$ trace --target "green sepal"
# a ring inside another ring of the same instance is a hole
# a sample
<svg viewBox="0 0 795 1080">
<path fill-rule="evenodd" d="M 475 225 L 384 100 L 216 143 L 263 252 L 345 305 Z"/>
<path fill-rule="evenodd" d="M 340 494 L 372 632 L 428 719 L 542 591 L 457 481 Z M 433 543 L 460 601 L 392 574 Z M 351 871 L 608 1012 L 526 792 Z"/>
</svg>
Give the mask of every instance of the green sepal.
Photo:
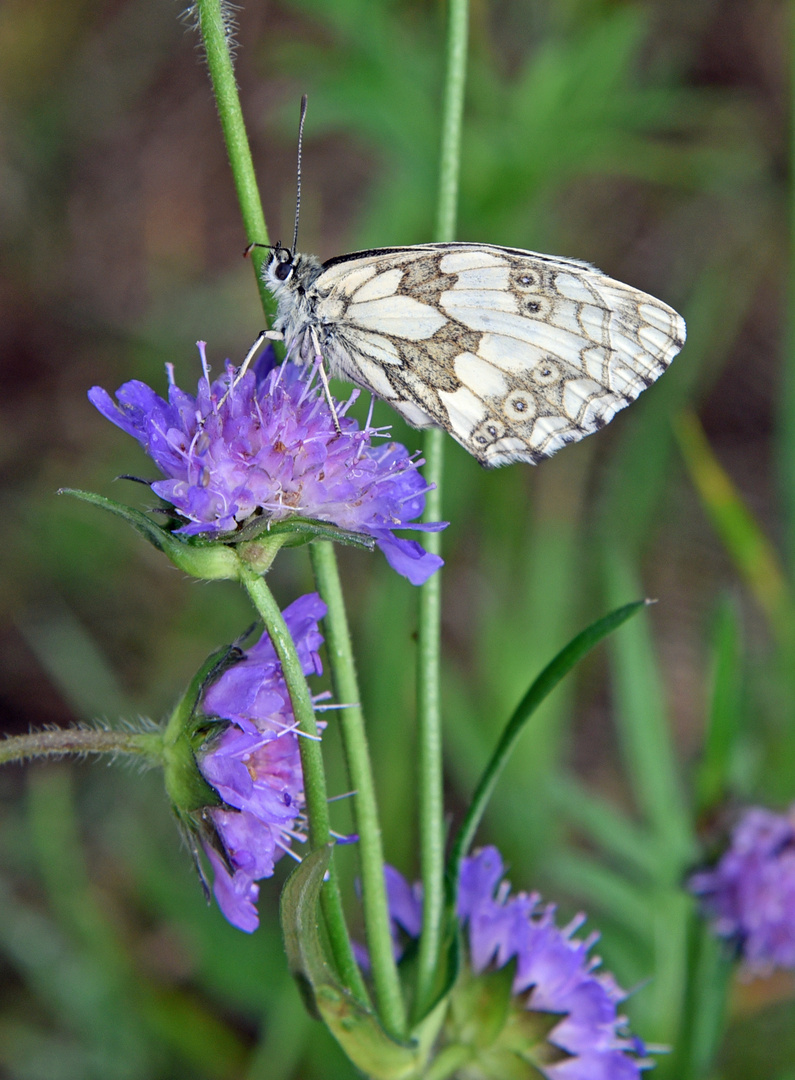
<svg viewBox="0 0 795 1080">
<path fill-rule="evenodd" d="M 370 550 L 375 548 L 375 539 L 368 535 L 347 530 L 326 522 L 297 516 L 292 516 L 284 520 L 275 522 L 263 515 L 248 520 L 240 529 L 230 533 L 222 534 L 221 539 L 228 543 L 242 543 L 260 538 L 264 534 L 271 537 L 280 536 L 285 546 L 298 546 L 316 540 L 327 540 Z"/>
<path fill-rule="evenodd" d="M 444 1037 L 447 1053 L 461 1062 L 466 1061 L 475 1067 L 476 1074 L 496 1080 L 543 1080 L 545 1069 L 564 1060 L 571 1055 L 548 1041 L 549 1034 L 563 1019 L 564 1015 L 527 1009 L 524 998 L 513 993 L 516 964 L 515 960 L 497 970 L 489 969 L 477 974 L 468 969 L 463 972 L 452 996 Z"/>
<path fill-rule="evenodd" d="M 397 1041 L 386 1032 L 375 1014 L 354 997 L 340 982 L 326 956 L 320 933 L 321 912 L 319 898 L 324 876 L 329 863 L 333 846 L 329 845 L 309 854 L 293 872 L 284 886 L 280 904 L 281 921 L 288 963 L 310 1013 L 323 1021 L 353 1063 L 374 1080 L 413 1080 L 424 1075 L 426 1064 L 447 1010 L 447 999 L 442 1000 L 411 1033 L 407 1041 Z"/>
<path fill-rule="evenodd" d="M 205 715 L 199 707 L 202 695 L 207 686 L 219 678 L 221 674 L 240 660 L 243 654 L 237 643 L 217 650 L 208 657 L 196 673 L 170 716 L 162 736 L 162 749 L 165 785 L 177 817 L 188 829 L 200 827 L 195 815 L 205 807 L 221 805 L 222 800 L 201 774 L 195 756 L 215 730 L 220 730 L 226 726 Z"/>
<path fill-rule="evenodd" d="M 162 552 L 179 568 L 190 575 L 205 580 L 238 579 L 240 565 L 238 557 L 234 549 L 227 544 L 214 540 L 210 541 L 193 537 L 179 538 L 154 522 L 143 512 L 98 494 L 75 489 L 64 488 L 59 490 L 58 494 L 67 494 L 94 505 L 122 518 L 155 547 Z"/>
<path fill-rule="evenodd" d="M 343 529 L 329 523 L 295 516 L 275 523 L 265 516 L 254 517 L 237 530 L 211 537 L 182 537 L 155 523 L 143 512 L 103 496 L 77 489 L 59 489 L 59 494 L 68 494 L 113 513 L 123 519 L 181 569 L 192 576 L 205 580 L 238 579 L 241 561 L 259 573 L 266 573 L 282 546 L 299 546 L 315 540 L 327 540 L 370 550 L 375 547 L 375 539 L 367 535 Z"/>
</svg>

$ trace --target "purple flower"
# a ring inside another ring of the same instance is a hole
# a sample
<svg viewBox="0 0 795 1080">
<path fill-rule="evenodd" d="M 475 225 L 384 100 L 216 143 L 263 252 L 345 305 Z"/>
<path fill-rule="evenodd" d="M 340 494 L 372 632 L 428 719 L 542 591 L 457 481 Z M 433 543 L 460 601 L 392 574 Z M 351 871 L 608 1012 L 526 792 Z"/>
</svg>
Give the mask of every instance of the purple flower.
<svg viewBox="0 0 795 1080">
<path fill-rule="evenodd" d="M 626 1031 L 626 1019 L 617 1012 L 617 1005 L 627 996 L 610 974 L 598 973 L 599 959 L 588 955 L 599 935 L 578 939 L 574 935 L 585 919 L 580 915 L 563 928 L 556 925 L 554 905 L 543 905 L 538 894 L 510 894 L 502 859 L 496 848 L 488 846 L 462 862 L 456 912 L 465 931 L 466 955 L 461 975 L 453 991 L 444 1042 L 470 1048 L 473 1075 L 503 1077 L 514 1062 L 530 1061 L 547 1080 L 638 1080 L 642 1070 L 651 1067 L 643 1042 Z M 391 914 L 412 935 L 419 931 L 420 895 L 405 884 L 399 890 L 389 876 L 387 880 Z M 502 967 L 511 979 L 511 999 L 500 1026 L 495 1024 L 496 1002 L 488 1006 L 489 982 Z M 391 907 L 399 899 L 400 911 Z"/>
<path fill-rule="evenodd" d="M 198 761 L 201 774 L 223 799 L 224 805 L 206 810 L 227 859 L 205 842 L 205 849 L 214 871 L 213 893 L 223 913 L 232 924 L 251 933 L 257 926 L 258 880 L 273 875 L 275 862 L 290 848 L 293 839 L 302 839 L 304 804 L 303 781 L 298 743 L 291 703 L 280 665 L 269 636 L 265 633 L 240 662 L 222 674 L 203 696 L 203 712 L 230 722 L 221 736 L 211 742 Z M 302 596 L 283 612 L 306 676 L 322 672 L 317 650 L 323 641 L 317 623 L 327 610 L 317 594 Z"/>
<path fill-rule="evenodd" d="M 167 365 L 170 382 L 167 402 L 142 381 L 130 381 L 117 390 L 116 403 L 104 389 L 94 386 L 87 396 L 103 415 L 138 440 L 168 479 L 151 483 L 152 491 L 174 507 L 185 523 L 175 531 L 185 534 L 224 535 L 235 531 L 252 518 L 262 516 L 269 522 L 282 522 L 294 516 L 320 520 L 373 538 L 395 570 L 415 584 L 421 584 L 443 563 L 439 557 L 425 551 L 417 541 L 396 537 L 394 529 L 407 528 L 436 531 L 445 524 L 419 524 L 428 487 L 418 470 L 419 461 L 397 442 L 374 443 L 384 429 L 363 428 L 345 414 L 360 391 L 356 390 L 345 404 L 334 403 L 342 433 L 337 432 L 322 386 L 313 383 L 313 368 L 287 362 L 274 368 L 272 348 L 235 384 L 236 369 L 228 364 L 225 375 L 211 384 L 203 342 L 198 343 L 204 372 L 195 397 L 174 385 L 172 365 Z"/>
<path fill-rule="evenodd" d="M 394 957 L 399 960 L 403 953 L 406 938 L 419 938 L 422 926 L 423 891 L 421 883 L 410 884 L 399 871 L 387 863 L 384 867 L 384 874 Z M 366 973 L 371 970 L 370 958 L 367 948 L 357 941 L 353 941 L 353 950 L 358 964 Z M 357 883 L 357 891 L 360 891 L 360 883 Z"/>
<path fill-rule="evenodd" d="M 778 813 L 759 807 L 752 807 L 745 811 L 734 828 L 729 847 L 713 869 L 693 874 L 688 883 L 689 890 L 700 897 L 704 911 L 712 919 L 712 928 L 718 936 L 732 940 L 738 947 L 747 968 L 752 973 L 766 974 L 774 968 L 795 969 L 795 803 L 787 813 Z"/>
</svg>

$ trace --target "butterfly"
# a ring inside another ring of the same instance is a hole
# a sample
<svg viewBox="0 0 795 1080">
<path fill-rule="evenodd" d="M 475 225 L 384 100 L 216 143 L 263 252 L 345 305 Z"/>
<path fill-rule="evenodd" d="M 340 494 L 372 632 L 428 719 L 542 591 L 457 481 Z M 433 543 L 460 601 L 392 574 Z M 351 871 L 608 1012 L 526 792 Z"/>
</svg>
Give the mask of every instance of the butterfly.
<svg viewBox="0 0 795 1080">
<path fill-rule="evenodd" d="M 602 427 L 664 372 L 685 341 L 686 327 L 680 315 L 662 301 L 607 276 L 585 262 L 496 245 L 452 242 L 359 251 L 324 261 L 280 245 L 273 247 L 262 273 L 278 304 L 272 336 L 284 338 L 288 355 L 303 363 L 322 358 L 332 375 L 343 378 L 383 398 L 414 427 L 442 426 L 486 467 L 518 461 L 535 463 Z"/>
<path fill-rule="evenodd" d="M 538 462 L 605 425 L 663 373 L 685 342 L 685 321 L 664 302 L 609 277 L 587 263 L 498 245 L 448 242 L 358 251 L 321 262 L 316 256 L 297 253 L 303 129 L 308 99 L 303 95 L 299 122 L 296 215 L 292 247 L 262 244 L 271 250 L 261 273 L 278 304 L 273 330 L 263 332 L 236 376 L 243 374 L 263 337 L 284 339 L 288 356 L 302 362 L 316 361 L 331 404 L 325 368 L 384 399 L 414 427 L 442 426 L 486 467 L 518 461 Z"/>
</svg>

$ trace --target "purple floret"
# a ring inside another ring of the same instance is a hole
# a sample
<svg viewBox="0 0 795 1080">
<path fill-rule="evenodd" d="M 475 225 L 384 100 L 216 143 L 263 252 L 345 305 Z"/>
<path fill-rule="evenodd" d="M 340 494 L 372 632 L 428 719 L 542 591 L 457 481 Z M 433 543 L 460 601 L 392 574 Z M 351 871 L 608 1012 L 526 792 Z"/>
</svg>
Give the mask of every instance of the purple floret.
<svg viewBox="0 0 795 1080">
<path fill-rule="evenodd" d="M 538 894 L 511 894 L 501 856 L 495 847 L 486 847 L 462 862 L 456 910 L 464 932 L 469 970 L 475 977 L 516 961 L 512 987 L 516 1009 L 547 1016 L 558 1014 L 560 1018 L 547 1032 L 544 1040 L 554 1048 L 551 1053 L 542 1050 L 537 1060 L 533 1044 L 523 1048 L 527 1057 L 547 1080 L 636 1080 L 651 1065 L 644 1042 L 626 1031 L 626 1019 L 617 1012 L 617 1005 L 627 996 L 609 973 L 597 973 L 599 959 L 588 955 L 598 936 L 593 934 L 583 940 L 573 937 L 585 919 L 579 916 L 562 929 L 555 922 L 555 905 L 543 905 Z M 391 915 L 414 937 L 419 934 L 420 895 L 403 881 L 399 889 L 392 869 L 387 879 Z M 473 1054 L 489 1053 L 489 1045 L 471 1028 L 472 1019 L 463 1028 L 466 1038 L 473 1040 Z M 450 1030 L 445 1037 L 449 1043 L 462 1038 L 461 1030 Z M 499 1032 L 490 1031 L 489 1037 L 499 1044 Z M 488 1076 L 488 1057 L 482 1064 Z"/>
<path fill-rule="evenodd" d="M 711 919 L 714 932 L 720 937 L 730 940 L 736 945 L 750 973 L 765 974 L 776 968 L 795 969 L 795 803 L 787 813 L 778 813 L 759 807 L 746 809 L 733 830 L 730 846 L 713 869 L 692 875 L 688 883 L 689 890 L 700 897 L 705 914 Z"/>
<path fill-rule="evenodd" d="M 130 381 L 118 389 L 115 402 L 103 388 L 93 387 L 88 397 L 104 416 L 138 440 L 168 479 L 154 482 L 151 490 L 174 507 L 184 521 L 177 533 L 228 536 L 256 515 L 275 523 L 297 516 L 323 521 L 373 538 L 393 568 L 414 584 L 422 584 L 443 562 L 437 555 L 426 552 L 417 541 L 395 536 L 395 529 L 439 530 L 444 523 L 419 524 L 428 487 L 417 467 L 421 463 L 397 442 L 375 442 L 382 432 L 367 425 L 363 430 L 346 413 L 359 391 L 344 404 L 334 403 L 342 432 L 338 434 L 321 383 L 312 384 L 312 368 L 287 362 L 275 368 L 271 349 L 238 381 L 223 400 L 237 371 L 229 364 L 224 376 L 210 384 L 203 342 L 198 342 L 204 370 L 195 398 L 175 386 L 169 365 L 170 384 L 167 402 L 141 381 Z"/>
<path fill-rule="evenodd" d="M 488 847 L 463 861 L 459 884 L 458 915 L 467 926 L 472 967 L 477 973 L 492 965 L 500 968 L 516 957 L 517 965 L 513 983 L 514 995 L 525 995 L 526 1010 L 563 1014 L 546 1040 L 573 1056 L 555 1064 L 542 1066 L 542 1072 L 552 1080 L 636 1080 L 652 1062 L 635 1054 L 646 1051 L 642 1043 L 625 1032 L 626 1021 L 615 1008 L 627 996 L 610 974 L 595 972 L 600 960 L 588 955 L 599 935 L 593 934 L 581 941 L 573 936 L 585 920 L 580 915 L 562 929 L 555 924 L 555 905 L 542 905 L 538 894 L 510 894 L 501 857 L 496 848 Z"/>
<path fill-rule="evenodd" d="M 203 711 L 230 723 L 199 760 L 200 772 L 221 797 L 225 805 L 207 810 L 227 857 L 227 863 L 208 843 L 204 846 L 214 871 L 213 893 L 223 913 L 232 924 L 251 933 L 259 923 L 255 905 L 259 889 L 257 881 L 273 874 L 275 863 L 303 833 L 304 795 L 298 738 L 291 703 L 278 658 L 268 635 L 264 634 L 239 663 L 223 673 L 204 695 Z M 317 651 L 323 640 L 317 624 L 327 610 L 316 593 L 301 597 L 286 609 L 283 615 L 295 643 L 305 676 L 322 673 Z"/>
</svg>

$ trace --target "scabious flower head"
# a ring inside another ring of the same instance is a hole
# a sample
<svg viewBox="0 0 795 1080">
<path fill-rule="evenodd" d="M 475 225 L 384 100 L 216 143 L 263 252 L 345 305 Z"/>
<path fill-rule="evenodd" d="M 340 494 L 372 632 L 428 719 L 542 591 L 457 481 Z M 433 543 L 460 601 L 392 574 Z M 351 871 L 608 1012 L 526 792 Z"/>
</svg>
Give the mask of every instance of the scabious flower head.
<svg viewBox="0 0 795 1080">
<path fill-rule="evenodd" d="M 753 974 L 764 974 L 775 968 L 795 969 L 795 803 L 787 813 L 778 813 L 759 807 L 748 808 L 739 819 L 732 833 L 730 845 L 713 869 L 694 874 L 688 881 L 688 889 L 698 896 L 716 934 L 736 944 L 748 971 Z"/>
<path fill-rule="evenodd" d="M 204 371 L 195 397 L 176 387 L 169 364 L 170 383 L 167 402 L 145 383 L 135 380 L 124 384 L 113 399 L 101 388 L 93 387 L 88 397 L 102 414 L 138 440 L 168 479 L 151 483 L 152 491 L 173 506 L 184 523 L 175 532 L 190 535 L 221 535 L 228 541 L 243 524 L 260 517 L 275 524 L 296 516 L 323 521 L 373 538 L 392 567 L 415 584 L 422 584 L 441 564 L 441 558 L 425 551 L 417 541 L 396 537 L 394 529 L 440 529 L 444 524 L 419 525 L 427 485 L 418 470 L 418 461 L 399 443 L 373 441 L 382 434 L 368 424 L 362 429 L 346 413 L 359 391 L 344 404 L 334 403 L 342 433 L 337 432 L 322 386 L 313 382 L 313 368 L 288 362 L 274 367 L 272 348 L 235 383 L 236 369 L 228 364 L 225 375 L 211 384 L 202 341 L 198 343 Z"/>
<path fill-rule="evenodd" d="M 511 894 L 498 849 L 488 846 L 462 862 L 456 911 L 464 931 L 465 951 L 461 975 L 453 990 L 443 1042 L 470 1048 L 470 1058 L 455 1075 L 461 1080 L 481 1080 L 543 1076 L 551 1080 L 636 1080 L 651 1064 L 642 1041 L 626 1032 L 626 1022 L 616 1007 L 627 996 L 610 974 L 597 972 L 600 961 L 589 954 L 598 934 L 580 940 L 574 936 L 585 918 L 581 915 L 561 929 L 555 922 L 555 906 L 542 904 L 538 894 Z M 418 934 L 421 911 L 421 894 L 395 878 L 394 871 L 386 878 L 391 914 L 410 937 Z"/>
<path fill-rule="evenodd" d="M 203 696 L 202 709 L 206 715 L 229 721 L 222 734 L 209 742 L 198 763 L 202 774 L 223 800 L 223 806 L 207 808 L 204 815 L 211 820 L 223 854 L 207 842 L 204 846 L 214 872 L 213 892 L 223 913 L 233 925 L 250 932 L 257 928 L 258 880 L 273 875 L 275 862 L 289 849 L 293 840 L 302 838 L 304 807 L 303 781 L 298 741 L 290 699 L 280 664 L 268 634 L 264 634 L 240 662 L 225 671 Z M 317 624 L 327 610 L 317 594 L 306 594 L 283 611 L 305 675 L 322 673 L 317 651 L 323 640 Z"/>
</svg>

